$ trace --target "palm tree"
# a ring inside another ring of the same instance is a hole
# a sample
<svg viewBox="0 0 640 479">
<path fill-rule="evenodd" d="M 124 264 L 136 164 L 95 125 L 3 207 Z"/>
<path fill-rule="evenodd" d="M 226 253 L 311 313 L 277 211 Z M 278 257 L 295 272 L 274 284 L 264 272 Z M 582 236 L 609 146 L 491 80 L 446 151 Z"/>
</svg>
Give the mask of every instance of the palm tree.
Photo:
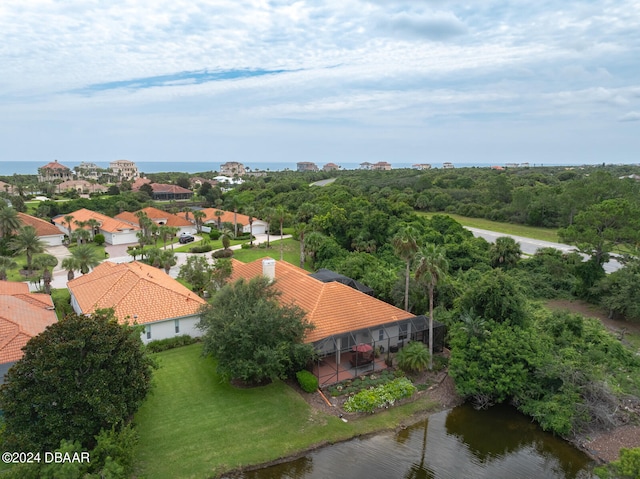
<svg viewBox="0 0 640 479">
<path fill-rule="evenodd" d="M 498 237 L 489 250 L 492 268 L 500 267 L 504 269 L 508 269 L 515 266 L 521 258 L 522 253 L 519 244 L 511 237 Z"/>
<path fill-rule="evenodd" d="M 66 222 L 69 239 L 71 236 L 72 231 L 71 228 L 72 222 L 74 218 L 74 216 L 72 215 L 65 215 L 64 217 L 64 221 Z"/>
<path fill-rule="evenodd" d="M 216 217 L 217 222 L 217 226 L 218 230 L 221 230 L 221 218 L 224 214 L 225 213 L 221 210 L 217 209 L 216 210 L 214 214 Z"/>
<path fill-rule="evenodd" d="M 241 204 L 237 197 L 233 197 L 232 200 L 232 205 L 234 216 L 234 236 L 236 239 L 238 235 L 237 226 L 237 213 L 239 208 Z"/>
<path fill-rule="evenodd" d="M 77 247 L 71 250 L 71 254 L 74 259 L 77 263 L 77 269 L 79 269 L 82 274 L 88 273 L 91 269 L 100 264 L 101 260 L 98 256 L 95 249 L 91 245 L 85 244 Z"/>
<path fill-rule="evenodd" d="M 31 272 L 33 255 L 43 253 L 45 249 L 45 243 L 38 236 L 34 227 L 30 226 L 25 226 L 19 230 L 18 234 L 13 238 L 11 240 L 8 245 L 9 249 L 19 254 L 25 253 L 27 258 L 27 269 Z"/>
<path fill-rule="evenodd" d="M 448 262 L 442 249 L 433 244 L 429 244 L 420 250 L 418 257 L 418 263 L 415 273 L 416 280 L 422 282 L 427 286 L 429 297 L 429 370 L 433 369 L 433 313 L 434 289 L 439 280 L 445 275 L 448 268 Z"/>
<path fill-rule="evenodd" d="M 281 204 L 275 210 L 275 215 L 280 225 L 280 260 L 283 261 L 283 226 L 287 213 L 285 209 Z"/>
<path fill-rule="evenodd" d="M 21 228 L 22 224 L 15 209 L 7 206 L 0 206 L 0 237 L 6 238 L 12 235 L 14 231 L 17 231 Z"/>
<path fill-rule="evenodd" d="M 168 275 L 171 267 L 176 265 L 177 263 L 176 255 L 170 250 L 163 250 L 160 254 L 160 264 Z"/>
<path fill-rule="evenodd" d="M 7 270 L 17 268 L 18 264 L 13 258 L 6 256 L 0 256 L 0 280 L 7 280 Z"/>
<path fill-rule="evenodd" d="M 404 307 L 405 311 L 409 312 L 409 283 L 411 262 L 414 258 L 419 249 L 418 239 L 419 235 L 418 231 L 414 228 L 410 226 L 407 226 L 398 231 L 398 232 L 392 239 L 393 246 L 396 253 L 402 260 L 406 262 L 405 283 L 405 290 Z"/>
<path fill-rule="evenodd" d="M 90 219 L 86 221 L 86 225 L 90 227 L 91 234 L 91 238 L 93 239 L 100 226 L 100 222 L 94 218 L 90 218 Z"/>
<path fill-rule="evenodd" d="M 268 223 L 267 228 L 267 243 L 266 245 L 268 249 L 270 246 L 270 235 L 271 225 L 273 221 L 275 218 L 275 209 L 271 207 L 268 207 L 263 210 L 262 216 L 267 222 Z"/>
<path fill-rule="evenodd" d="M 192 213 L 196 225 L 196 229 L 198 233 L 201 233 L 202 229 L 202 221 L 206 216 L 206 215 L 203 211 L 199 210 L 194 210 Z"/>
<path fill-rule="evenodd" d="M 304 268 L 305 260 L 305 236 L 307 232 L 311 231 L 309 225 L 303 222 L 297 224 L 295 228 L 295 232 L 297 236 L 300 243 L 300 268 Z"/>
<path fill-rule="evenodd" d="M 249 218 L 250 234 L 250 243 L 252 247 L 253 245 L 253 231 L 252 226 L 254 221 L 255 209 L 250 206 L 245 208 L 245 213 L 248 217 Z"/>
<path fill-rule="evenodd" d="M 68 281 L 74 280 L 75 275 L 75 270 L 80 270 L 76 260 L 73 256 L 62 259 L 61 267 L 67 271 L 67 277 Z"/>
<path fill-rule="evenodd" d="M 88 241 L 90 239 L 91 233 L 87 230 L 83 228 L 79 228 L 72 232 L 72 238 L 76 240 L 77 244 L 77 246 L 79 246 L 84 242 Z"/>
<path fill-rule="evenodd" d="M 51 284 L 52 276 L 51 269 L 55 267 L 58 263 L 58 259 L 52 255 L 47 254 L 34 258 L 34 267 L 38 269 L 42 269 L 42 277 L 44 284 L 44 292 L 47 294 L 51 294 Z"/>
<path fill-rule="evenodd" d="M 226 231 L 221 235 L 221 239 L 220 237 L 224 250 L 229 249 L 231 240 L 230 235 L 231 234 L 227 231 Z"/>
</svg>

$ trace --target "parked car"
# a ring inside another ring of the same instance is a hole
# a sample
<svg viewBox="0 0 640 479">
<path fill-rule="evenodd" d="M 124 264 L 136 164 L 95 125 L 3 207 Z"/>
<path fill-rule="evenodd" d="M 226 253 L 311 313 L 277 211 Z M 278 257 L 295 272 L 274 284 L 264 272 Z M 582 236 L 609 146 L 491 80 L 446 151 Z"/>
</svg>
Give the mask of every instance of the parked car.
<svg viewBox="0 0 640 479">
<path fill-rule="evenodd" d="M 187 234 L 180 236 L 179 241 L 181 244 L 185 244 L 191 242 L 192 242 L 195 240 L 194 236 Z"/>
</svg>

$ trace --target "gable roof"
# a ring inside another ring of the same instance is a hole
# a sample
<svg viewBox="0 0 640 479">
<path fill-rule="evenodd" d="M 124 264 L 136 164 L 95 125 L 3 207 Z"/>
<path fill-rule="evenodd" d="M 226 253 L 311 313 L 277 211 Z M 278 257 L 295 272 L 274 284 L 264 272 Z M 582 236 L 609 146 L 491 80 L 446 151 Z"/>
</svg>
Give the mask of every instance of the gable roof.
<svg viewBox="0 0 640 479">
<path fill-rule="evenodd" d="M 120 323 L 133 322 L 140 324 L 149 323 L 196 314 L 206 301 L 166 274 L 163 270 L 138 262 L 116 264 L 104 261 L 90 272 L 69 282 L 68 287 L 83 314 L 89 314 L 100 308 L 113 308 Z"/>
<path fill-rule="evenodd" d="M 17 361 L 22 357 L 23 353 L 22 349 L 30 339 L 43 331 L 48 326 L 57 321 L 53 303 L 49 295 L 37 293 L 29 293 L 29 286 L 25 283 L 20 283 L 0 281 L 0 364 L 9 363 Z"/>
<path fill-rule="evenodd" d="M 275 286 L 282 294 L 279 300 L 285 304 L 296 304 L 307 313 L 307 319 L 317 327 L 308 333 L 305 342 L 315 342 L 334 335 L 344 334 L 351 331 L 378 326 L 413 317 L 410 313 L 354 289 L 339 282 L 324 283 L 310 276 L 307 271 L 283 261 L 276 261 L 275 274 Z M 230 280 L 234 281 L 241 278 L 249 279 L 263 274 L 262 259 L 245 264 L 232 258 L 233 272 Z"/>
<path fill-rule="evenodd" d="M 200 210 L 206 215 L 203 219 L 203 223 L 212 223 L 217 224 L 218 218 L 215 214 L 216 211 L 221 211 L 222 215 L 220 218 L 221 223 L 234 223 L 234 213 L 227 211 L 214 208 L 205 208 Z M 238 224 L 247 225 L 249 224 L 249 216 L 240 213 L 236 213 L 237 220 Z M 182 212 L 177 214 L 182 217 L 186 216 L 186 212 Z M 259 219 L 254 217 L 253 217 L 254 221 L 263 221 Z"/>
<path fill-rule="evenodd" d="M 184 188 L 178 185 L 167 184 L 155 183 L 150 183 L 154 193 L 159 193 L 190 194 L 194 194 L 191 190 Z"/>
<path fill-rule="evenodd" d="M 73 231 L 79 227 L 75 224 L 75 221 L 87 221 L 90 219 L 96 219 L 100 224 L 100 229 L 110 233 L 117 233 L 122 231 L 139 230 L 139 227 L 110 217 L 84 208 L 67 214 L 73 216 L 73 224 L 71 228 Z M 66 222 L 64 219 L 65 215 L 60 215 L 52 219 L 57 226 L 59 224 L 66 229 Z"/>
<path fill-rule="evenodd" d="M 144 212 L 153 222 L 162 222 L 168 226 L 182 227 L 183 226 L 192 226 L 192 223 L 185 218 L 159 209 L 154 207 L 148 207 L 138 211 Z M 139 219 L 135 213 L 128 212 L 124 212 L 115 216 L 116 219 L 139 226 Z"/>
<path fill-rule="evenodd" d="M 46 236 L 58 236 L 62 235 L 61 231 L 54 225 L 46 221 L 36 217 L 28 215 L 24 213 L 18 212 L 17 215 L 21 223 L 26 226 L 32 226 L 36 230 L 37 236 L 41 237 Z"/>
</svg>

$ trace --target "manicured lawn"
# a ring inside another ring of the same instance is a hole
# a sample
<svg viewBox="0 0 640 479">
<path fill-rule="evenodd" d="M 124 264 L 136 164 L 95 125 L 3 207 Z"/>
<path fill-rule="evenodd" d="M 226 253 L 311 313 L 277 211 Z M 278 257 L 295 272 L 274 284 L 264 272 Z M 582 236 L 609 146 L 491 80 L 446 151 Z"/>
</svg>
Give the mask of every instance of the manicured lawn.
<svg viewBox="0 0 640 479">
<path fill-rule="evenodd" d="M 335 442 L 370 432 L 394 427 L 415 413 L 433 408 L 433 404 L 422 400 L 346 423 L 335 416 L 329 416 L 312 409 L 298 393 L 282 382 L 252 389 L 238 389 L 221 380 L 215 372 L 215 360 L 202 357 L 200 343 L 156 354 L 160 367 L 155 372 L 155 388 L 145 402 L 135 418 L 140 438 L 136 459 L 137 476 L 157 479 L 196 478 L 208 478 L 239 467 L 262 463 L 284 457 L 318 444 Z"/>
<path fill-rule="evenodd" d="M 449 213 L 417 213 L 430 217 L 436 214 L 444 214 L 453 218 L 464 226 L 492 231 L 502 233 L 530 238 L 545 241 L 556 242 L 560 241 L 557 234 L 557 229 L 542 228 L 508 223 L 503 223 L 480 218 L 471 218 Z"/>
<path fill-rule="evenodd" d="M 183 244 L 177 243 L 174 247 L 174 251 L 188 253 L 193 246 L 199 246 L 203 245 L 204 238 L 203 240 L 196 241 L 182 245 Z M 210 242 L 208 244 L 212 246 L 212 251 L 223 248 L 222 242 L 220 239 L 214 240 L 209 239 L 207 234 L 203 233 L 204 237 Z M 243 240 L 231 240 L 230 244 L 231 246 L 250 242 L 247 238 Z"/>
<path fill-rule="evenodd" d="M 280 260 L 280 244 L 279 235 L 271 237 L 269 248 L 265 247 L 253 246 L 255 248 L 234 250 L 234 258 L 240 261 L 247 263 L 261 258 L 268 257 Z M 282 240 L 283 250 L 283 260 L 284 260 L 299 267 L 300 259 L 300 242 L 291 238 Z M 310 267 L 306 264 L 305 269 L 311 271 Z"/>
</svg>

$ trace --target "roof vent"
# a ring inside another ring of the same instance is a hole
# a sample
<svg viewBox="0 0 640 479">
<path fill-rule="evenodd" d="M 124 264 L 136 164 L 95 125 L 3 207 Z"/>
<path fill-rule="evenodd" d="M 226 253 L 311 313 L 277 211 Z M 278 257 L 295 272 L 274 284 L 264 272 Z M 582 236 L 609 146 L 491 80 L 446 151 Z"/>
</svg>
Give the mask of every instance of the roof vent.
<svg viewBox="0 0 640 479">
<path fill-rule="evenodd" d="M 263 275 L 268 278 L 271 283 L 275 280 L 275 273 L 276 261 L 273 259 L 269 258 L 262 260 L 263 270 Z"/>
</svg>

